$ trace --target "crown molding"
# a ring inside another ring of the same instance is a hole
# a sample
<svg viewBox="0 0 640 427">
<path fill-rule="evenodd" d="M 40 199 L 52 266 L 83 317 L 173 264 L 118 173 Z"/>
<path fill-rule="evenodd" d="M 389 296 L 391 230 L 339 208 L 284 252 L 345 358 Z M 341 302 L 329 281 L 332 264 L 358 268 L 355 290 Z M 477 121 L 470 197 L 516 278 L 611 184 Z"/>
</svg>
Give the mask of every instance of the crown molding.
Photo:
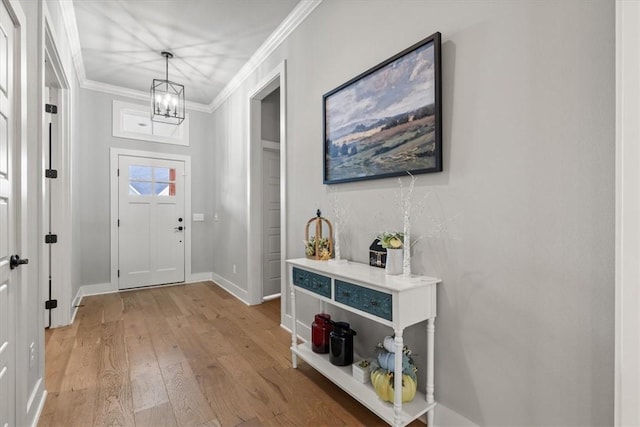
<svg viewBox="0 0 640 427">
<path fill-rule="evenodd" d="M 83 61 L 80 41 L 77 27 L 77 23 L 74 6 L 72 1 L 57 0 L 60 9 L 66 31 L 73 62 L 78 80 L 81 86 L 86 82 L 86 74 Z"/>
<path fill-rule="evenodd" d="M 247 62 L 213 100 L 209 106 L 211 113 L 220 107 L 229 97 L 258 67 L 306 18 L 323 0 L 301 0 L 286 18 L 257 50 Z"/>
<path fill-rule="evenodd" d="M 85 80 L 84 84 L 80 86 L 85 89 L 101 92 L 113 95 L 121 96 L 129 98 L 141 100 L 149 102 L 150 96 L 149 92 L 137 90 L 90 80 Z M 211 113 L 209 105 L 194 102 L 186 100 L 185 107 L 187 110 Z"/>
<path fill-rule="evenodd" d="M 209 105 L 187 101 L 185 107 L 188 109 L 202 112 L 211 113 L 221 106 L 229 97 L 258 67 L 306 18 L 323 0 L 301 0 L 285 19 L 258 49 L 238 72 Z M 87 79 L 84 66 L 73 1 L 58 0 L 71 51 L 77 77 L 81 88 L 148 101 L 149 94 L 146 92 L 99 82 Z"/>
</svg>

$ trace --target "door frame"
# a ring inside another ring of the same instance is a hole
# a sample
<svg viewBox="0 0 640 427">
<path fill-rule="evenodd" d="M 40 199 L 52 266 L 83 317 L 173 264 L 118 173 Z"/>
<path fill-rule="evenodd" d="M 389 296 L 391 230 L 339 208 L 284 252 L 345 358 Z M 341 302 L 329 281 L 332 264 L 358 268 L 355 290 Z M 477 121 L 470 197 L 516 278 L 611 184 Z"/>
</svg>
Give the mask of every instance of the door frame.
<svg viewBox="0 0 640 427">
<path fill-rule="evenodd" d="M 247 235 L 247 285 L 249 304 L 254 305 L 262 303 L 262 279 L 263 275 L 262 248 L 263 223 L 262 212 L 262 154 L 263 148 L 261 134 L 261 101 L 278 87 L 280 87 L 280 217 L 281 233 L 280 237 L 281 255 L 281 296 L 286 293 L 286 265 L 284 261 L 287 255 L 286 246 L 287 239 L 286 224 L 286 173 L 287 151 L 286 120 L 286 61 L 282 61 L 279 65 L 270 72 L 266 76 L 249 94 L 249 141 L 247 165 L 247 222 L 248 226 Z M 285 312 L 286 307 L 284 298 L 281 298 L 281 313 Z M 262 260 L 257 263 L 249 261 L 257 259 Z"/>
<path fill-rule="evenodd" d="M 118 216 L 118 159 L 120 155 L 152 158 L 164 160 L 184 161 L 185 169 L 184 183 L 185 225 L 185 251 L 184 282 L 192 281 L 191 274 L 192 269 L 191 264 L 192 253 L 191 248 L 192 243 L 191 236 L 192 219 L 191 210 L 191 156 L 135 150 L 124 149 L 112 147 L 110 151 L 110 225 L 111 235 L 110 239 L 111 249 L 110 263 L 111 279 L 110 283 L 111 291 L 116 292 L 119 290 L 117 269 L 118 270 L 119 249 L 118 240 L 118 228 L 117 224 Z"/>
<path fill-rule="evenodd" d="M 48 245 L 44 243 L 44 236 L 48 231 L 48 213 L 45 194 L 46 178 L 44 172 L 47 166 L 45 162 L 45 151 L 49 149 L 44 140 L 48 132 L 44 111 L 46 83 L 44 61 L 49 60 L 60 88 L 57 91 L 57 124 L 55 141 L 56 161 L 53 165 L 58 172 L 56 180 L 59 196 L 51 201 L 51 216 L 57 220 L 52 224 L 53 232 L 58 235 L 58 241 L 52 254 L 53 298 L 58 300 L 58 307 L 52 311 L 50 327 L 56 327 L 70 324 L 73 315 L 71 281 L 71 246 L 71 189 L 70 110 L 70 85 L 57 49 L 48 17 L 45 13 L 44 26 L 44 47 L 42 61 L 41 91 L 39 95 L 40 103 L 39 113 L 41 117 L 41 132 L 39 136 L 39 156 L 41 160 L 39 166 L 39 236 L 43 236 L 39 241 L 40 271 L 43 307 L 48 295 L 44 290 L 48 288 L 48 258 L 47 253 Z"/>
<path fill-rule="evenodd" d="M 640 135 L 640 125 L 637 118 L 640 113 L 640 34 L 640 3 L 617 0 L 616 5 L 616 127 L 615 147 L 616 155 L 615 176 L 616 208 L 615 221 L 615 340 L 614 389 L 614 426 L 640 425 L 640 352 L 640 267 L 637 262 L 640 257 L 640 172 L 637 168 L 640 164 L 640 148 L 637 142 Z"/>
</svg>

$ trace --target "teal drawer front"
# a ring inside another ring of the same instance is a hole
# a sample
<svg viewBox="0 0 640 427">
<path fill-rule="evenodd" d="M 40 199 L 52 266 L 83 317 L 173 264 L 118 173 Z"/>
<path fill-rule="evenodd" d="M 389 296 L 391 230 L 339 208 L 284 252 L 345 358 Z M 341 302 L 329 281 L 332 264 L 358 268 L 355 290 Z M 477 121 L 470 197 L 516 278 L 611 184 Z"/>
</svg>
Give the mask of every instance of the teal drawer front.
<svg viewBox="0 0 640 427">
<path fill-rule="evenodd" d="M 331 298 L 331 279 L 324 276 L 294 267 L 293 270 L 293 281 L 294 285 L 308 290 L 325 297 Z"/>
<path fill-rule="evenodd" d="M 346 282 L 336 280 L 336 289 L 335 300 L 346 305 L 390 321 L 392 320 L 392 295 L 382 292 L 366 288 Z"/>
</svg>

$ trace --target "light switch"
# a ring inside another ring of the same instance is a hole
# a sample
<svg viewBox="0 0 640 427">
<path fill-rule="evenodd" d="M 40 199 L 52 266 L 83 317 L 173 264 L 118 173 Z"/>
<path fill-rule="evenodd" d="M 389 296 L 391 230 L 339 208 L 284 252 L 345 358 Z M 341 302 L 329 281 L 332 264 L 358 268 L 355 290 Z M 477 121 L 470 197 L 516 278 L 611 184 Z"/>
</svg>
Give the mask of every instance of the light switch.
<svg viewBox="0 0 640 427">
<path fill-rule="evenodd" d="M 204 214 L 202 213 L 194 213 L 193 216 L 193 221 L 196 222 L 200 222 L 204 221 Z"/>
</svg>

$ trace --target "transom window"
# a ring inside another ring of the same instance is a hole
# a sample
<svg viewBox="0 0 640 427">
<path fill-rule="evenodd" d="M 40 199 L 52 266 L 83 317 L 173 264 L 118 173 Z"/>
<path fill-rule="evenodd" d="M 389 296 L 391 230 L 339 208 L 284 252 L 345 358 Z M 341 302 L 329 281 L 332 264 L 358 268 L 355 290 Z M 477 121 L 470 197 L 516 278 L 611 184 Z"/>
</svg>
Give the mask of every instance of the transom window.
<svg viewBox="0 0 640 427">
<path fill-rule="evenodd" d="M 129 195 L 134 196 L 176 196 L 175 184 L 176 178 L 176 170 L 173 168 L 136 165 L 129 165 Z"/>
</svg>

